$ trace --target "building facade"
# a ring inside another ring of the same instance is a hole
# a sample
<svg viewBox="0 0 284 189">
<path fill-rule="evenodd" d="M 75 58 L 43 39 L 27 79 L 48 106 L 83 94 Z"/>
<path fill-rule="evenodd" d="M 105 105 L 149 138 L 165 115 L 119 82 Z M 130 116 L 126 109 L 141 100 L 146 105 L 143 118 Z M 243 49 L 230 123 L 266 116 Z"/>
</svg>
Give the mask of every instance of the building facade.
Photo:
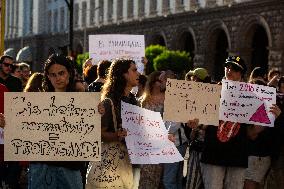
<svg viewBox="0 0 284 189">
<path fill-rule="evenodd" d="M 194 61 L 194 66 L 201 66 L 207 68 L 215 80 L 219 80 L 223 74 L 223 63 L 228 54 L 239 55 L 244 58 L 250 71 L 256 66 L 261 66 L 267 69 L 275 66 L 284 72 L 284 51 L 284 6 L 284 0 L 74 0 L 74 29 L 73 48 L 78 54 L 88 50 L 88 35 L 101 34 L 145 34 L 146 45 L 155 44 L 165 45 L 170 49 L 189 51 Z M 23 45 L 32 47 L 34 60 L 33 67 L 38 70 L 42 67 L 41 63 L 47 58 L 48 54 L 61 50 L 69 44 L 68 31 L 69 11 L 64 0 L 7 0 L 6 7 L 6 22 L 8 26 L 16 23 L 22 30 L 15 31 L 15 27 L 6 27 L 5 40 L 6 48 L 20 49 Z M 26 10 L 20 10 L 18 3 L 25 3 Z M 17 7 L 19 11 L 14 11 Z M 25 17 L 21 11 L 25 13 Z"/>
</svg>

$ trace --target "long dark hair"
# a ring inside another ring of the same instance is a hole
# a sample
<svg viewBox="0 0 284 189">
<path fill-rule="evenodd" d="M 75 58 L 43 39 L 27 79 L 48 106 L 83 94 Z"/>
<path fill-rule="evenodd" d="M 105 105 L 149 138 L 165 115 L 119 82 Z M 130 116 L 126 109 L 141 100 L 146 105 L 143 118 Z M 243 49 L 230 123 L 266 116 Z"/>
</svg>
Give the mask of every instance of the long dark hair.
<svg viewBox="0 0 284 189">
<path fill-rule="evenodd" d="M 71 60 L 68 58 L 62 55 L 53 54 L 45 61 L 44 74 L 43 87 L 44 91 L 49 92 L 54 92 L 55 90 L 48 77 L 48 72 L 51 66 L 55 64 L 58 64 L 64 66 L 67 70 L 69 74 L 69 83 L 66 88 L 66 92 L 70 92 L 75 91 L 75 78 L 74 80 L 75 75 L 75 71 Z"/>
<path fill-rule="evenodd" d="M 144 92 L 142 96 L 141 103 L 142 107 L 146 106 L 145 105 L 150 99 L 152 95 L 153 90 L 155 82 L 159 80 L 159 75 L 160 77 L 161 73 L 160 71 L 155 71 L 151 73 L 148 77 L 146 83 Z"/>
<path fill-rule="evenodd" d="M 135 64 L 136 63 L 132 60 L 128 59 L 117 59 L 112 62 L 112 63 L 109 69 L 105 83 L 102 90 L 101 100 L 103 100 L 106 98 L 110 98 L 115 102 L 113 103 L 119 104 L 120 101 L 124 93 L 127 83 L 127 81 L 123 75 L 123 74 L 127 73 L 129 68 L 130 68 L 131 64 Z"/>
<path fill-rule="evenodd" d="M 34 73 L 33 73 L 31 77 L 28 80 L 26 85 L 24 89 L 24 92 L 42 92 L 43 90 L 42 85 L 43 81 L 43 77 L 44 77 L 42 73 L 36 72 Z"/>
</svg>

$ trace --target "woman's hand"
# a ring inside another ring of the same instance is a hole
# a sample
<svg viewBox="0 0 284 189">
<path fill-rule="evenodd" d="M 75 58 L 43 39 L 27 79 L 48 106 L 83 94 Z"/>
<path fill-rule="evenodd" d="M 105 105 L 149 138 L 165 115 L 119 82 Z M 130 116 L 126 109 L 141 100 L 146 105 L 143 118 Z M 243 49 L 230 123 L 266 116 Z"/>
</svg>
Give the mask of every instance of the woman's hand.
<svg viewBox="0 0 284 189">
<path fill-rule="evenodd" d="M 123 128 L 119 129 L 116 133 L 119 141 L 122 141 L 127 135 L 127 130 Z"/>
<path fill-rule="evenodd" d="M 3 128 L 5 127 L 5 119 L 4 114 L 0 113 L 0 127 Z"/>
<path fill-rule="evenodd" d="M 98 112 L 103 116 L 105 112 L 105 108 L 102 102 L 101 101 L 98 105 Z"/>
<path fill-rule="evenodd" d="M 174 134 L 168 134 L 168 138 L 171 142 L 175 142 L 175 138 Z"/>
<path fill-rule="evenodd" d="M 265 127 L 263 126 L 255 125 L 251 125 L 247 127 L 247 134 L 249 138 L 249 139 L 254 140 L 258 137 L 259 133 L 261 133 L 264 129 L 265 131 Z"/>
<path fill-rule="evenodd" d="M 193 129 L 194 130 L 196 130 L 198 127 L 199 123 L 199 119 L 195 118 L 196 119 L 190 120 L 187 122 L 187 126 Z"/>
<path fill-rule="evenodd" d="M 269 112 L 272 112 L 274 115 L 276 119 L 281 113 L 281 111 L 279 107 L 275 104 L 273 104 L 270 108 Z"/>
</svg>

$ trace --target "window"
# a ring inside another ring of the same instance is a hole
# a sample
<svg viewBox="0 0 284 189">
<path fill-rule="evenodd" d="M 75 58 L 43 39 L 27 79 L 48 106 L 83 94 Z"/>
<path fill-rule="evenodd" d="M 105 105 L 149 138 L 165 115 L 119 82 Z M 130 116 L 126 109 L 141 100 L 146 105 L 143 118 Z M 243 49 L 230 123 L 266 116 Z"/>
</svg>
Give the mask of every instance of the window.
<svg viewBox="0 0 284 189">
<path fill-rule="evenodd" d="M 47 25 L 48 33 L 52 32 L 51 31 L 51 27 L 52 17 L 52 12 L 50 9 L 48 12 L 48 20 Z"/>
<path fill-rule="evenodd" d="M 168 12 L 170 9 L 170 0 L 163 0 L 163 4 L 162 7 L 163 5 L 162 10 L 164 12 Z"/>
<path fill-rule="evenodd" d="M 74 27 L 78 28 L 76 27 L 78 27 L 79 15 L 79 4 L 75 4 L 74 9 Z"/>
<path fill-rule="evenodd" d="M 58 26 L 57 28 L 58 24 L 58 12 L 56 9 L 54 12 L 54 16 L 53 25 L 54 27 L 53 32 L 58 32 Z"/>
<path fill-rule="evenodd" d="M 155 14 L 157 10 L 157 0 L 151 0 L 150 3 L 150 14 Z"/>
<path fill-rule="evenodd" d="M 82 27 L 85 27 L 86 25 L 86 15 L 87 17 L 86 13 L 87 9 L 87 4 L 85 0 L 83 3 L 82 1 L 82 7 L 81 11 L 82 9 L 81 19 Z"/>
<path fill-rule="evenodd" d="M 99 0 L 99 22 L 103 22 L 104 10 L 104 1 L 103 0 Z"/>
<path fill-rule="evenodd" d="M 145 0 L 139 0 L 138 9 L 138 15 L 140 16 L 144 16 L 145 10 Z"/>
<path fill-rule="evenodd" d="M 65 11 L 64 7 L 61 7 L 60 10 L 60 31 L 64 31 L 65 25 Z"/>
<path fill-rule="evenodd" d="M 108 3 L 108 21 L 112 21 L 113 13 L 113 0 L 109 0 Z"/>
<path fill-rule="evenodd" d="M 117 18 L 118 20 L 122 19 L 123 15 L 123 0 L 117 0 Z"/>
<path fill-rule="evenodd" d="M 95 14 L 95 0 L 90 0 L 90 23 L 93 24 L 94 24 Z"/>
<path fill-rule="evenodd" d="M 29 15 L 30 13 L 30 17 L 29 20 L 30 18 L 29 31 L 31 33 L 33 33 L 33 1 L 34 0 L 30 1 L 30 11 Z"/>
<path fill-rule="evenodd" d="M 127 7 L 127 16 L 128 18 L 132 18 L 133 16 L 133 0 L 128 0 Z"/>
</svg>

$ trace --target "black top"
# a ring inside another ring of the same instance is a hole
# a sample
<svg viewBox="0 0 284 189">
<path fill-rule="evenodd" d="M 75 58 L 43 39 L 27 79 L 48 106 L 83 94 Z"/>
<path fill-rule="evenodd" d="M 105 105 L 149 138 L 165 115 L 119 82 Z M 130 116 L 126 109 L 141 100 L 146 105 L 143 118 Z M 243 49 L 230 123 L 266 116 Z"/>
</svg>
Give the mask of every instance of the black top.
<svg viewBox="0 0 284 189">
<path fill-rule="evenodd" d="M 112 117 L 112 108 L 109 100 L 108 99 L 104 99 L 103 102 L 105 108 L 105 112 L 103 116 L 101 118 L 102 127 L 106 127 L 107 128 L 107 132 L 115 132 L 114 127 L 114 125 Z M 116 116 L 118 127 L 119 128 L 121 128 L 122 121 L 121 116 L 121 106 L 120 102 L 116 104 L 116 101 L 113 100 L 112 97 L 110 97 L 112 100 L 114 104 L 115 108 Z M 135 97 L 131 92 L 130 95 L 128 97 L 124 96 L 123 96 L 121 100 L 124 102 L 134 105 L 138 105 L 138 103 Z"/>
<path fill-rule="evenodd" d="M 11 75 L 9 75 L 4 81 L 4 79 L 0 77 L 0 83 L 4 84 L 9 90 L 11 92 L 21 92 L 23 91 L 22 84 L 21 80 L 18 78 Z"/>
<path fill-rule="evenodd" d="M 88 87 L 88 91 L 91 92 L 100 92 L 102 88 L 102 86 L 105 84 L 101 82 L 95 82 L 95 81 L 91 83 Z"/>
<path fill-rule="evenodd" d="M 267 156 L 272 156 L 273 154 L 273 149 L 274 133 L 274 128 L 267 127 L 265 130 L 258 134 L 257 138 L 254 140 L 249 140 L 249 150 L 248 154 L 254 156 L 264 157 Z"/>
<path fill-rule="evenodd" d="M 248 161 L 248 151 L 247 149 L 248 145 L 248 141 L 246 131 L 247 124 L 242 124 L 234 123 L 237 124 L 232 127 L 232 122 L 227 122 L 223 128 L 221 126 L 222 122 L 220 121 L 219 127 L 213 126 L 208 126 L 205 133 L 204 147 L 201 159 L 201 162 L 204 163 L 216 165 L 220 166 L 243 167 L 247 167 Z"/>
</svg>

